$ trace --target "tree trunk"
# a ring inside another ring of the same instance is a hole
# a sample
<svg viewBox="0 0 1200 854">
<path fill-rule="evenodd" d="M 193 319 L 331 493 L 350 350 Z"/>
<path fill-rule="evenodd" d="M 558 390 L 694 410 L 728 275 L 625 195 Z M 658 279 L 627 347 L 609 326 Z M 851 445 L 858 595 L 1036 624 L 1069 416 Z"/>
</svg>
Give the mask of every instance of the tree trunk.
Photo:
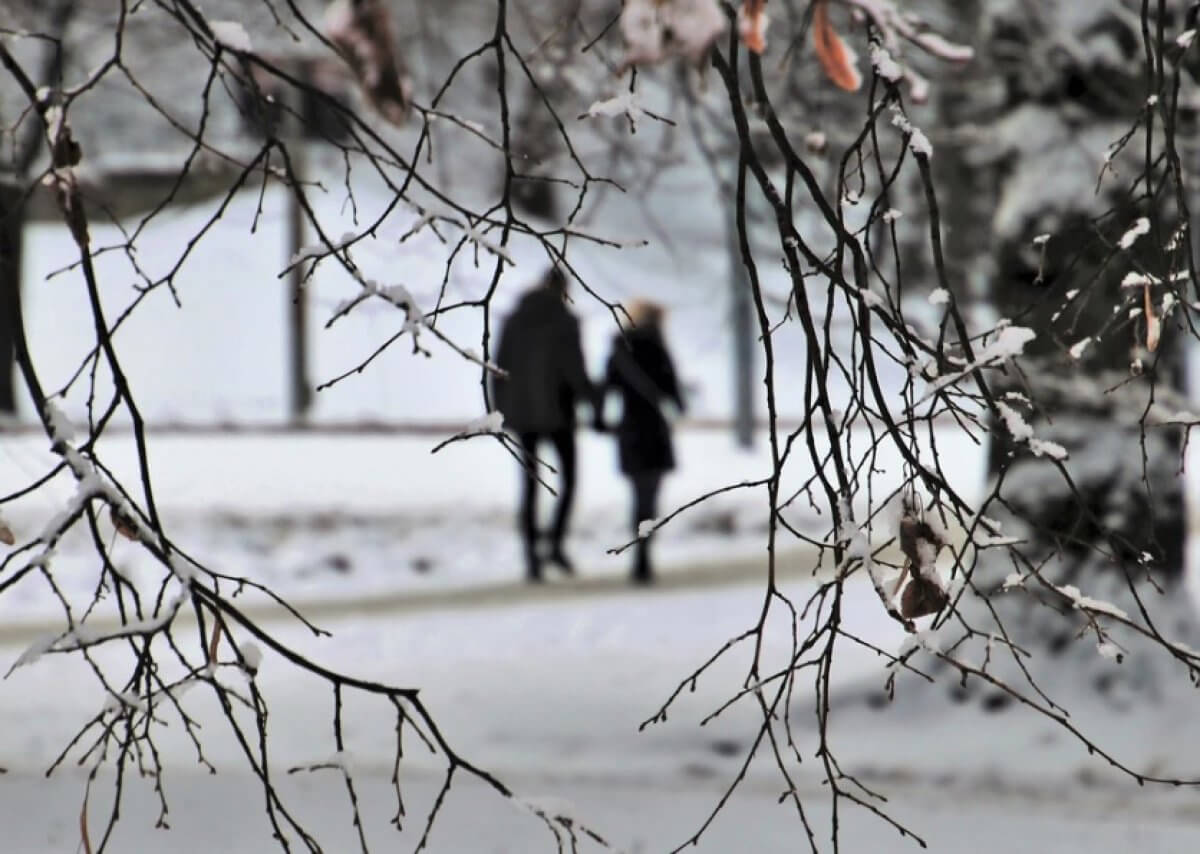
<svg viewBox="0 0 1200 854">
<path fill-rule="evenodd" d="M 939 81 L 937 107 L 946 132 L 938 144 L 937 156 L 932 159 L 935 182 L 939 190 L 943 229 L 943 250 L 948 269 L 963 276 L 956 298 L 977 306 L 989 299 L 988 283 L 994 276 L 995 260 L 991 251 L 991 216 L 997 191 L 997 176 L 993 171 L 979 168 L 968 159 L 977 123 L 995 114 L 1000 107 L 995 88 L 987 85 L 991 69 L 978 61 Z M 982 29 L 980 0 L 962 0 L 955 8 L 956 28 L 955 38 L 969 44 L 978 43 Z M 908 273 L 907 280 L 916 281 L 924 270 L 917 268 Z"/>
</svg>

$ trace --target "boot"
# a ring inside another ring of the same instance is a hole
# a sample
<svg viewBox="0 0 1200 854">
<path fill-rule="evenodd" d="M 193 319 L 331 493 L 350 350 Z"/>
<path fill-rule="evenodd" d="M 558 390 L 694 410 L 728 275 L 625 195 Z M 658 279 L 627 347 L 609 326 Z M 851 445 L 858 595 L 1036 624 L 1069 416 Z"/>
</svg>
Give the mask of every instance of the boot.
<svg viewBox="0 0 1200 854">
<path fill-rule="evenodd" d="M 575 575 L 575 569 L 572 561 L 564 553 L 561 541 L 553 541 L 547 558 L 549 562 L 556 564 L 565 575 Z"/>
<path fill-rule="evenodd" d="M 635 560 L 631 577 L 632 583 L 640 585 L 647 585 L 653 583 L 653 574 L 649 559 L 648 548 L 648 543 L 644 540 L 638 543 L 636 547 Z"/>
<path fill-rule="evenodd" d="M 536 546 L 532 542 L 527 544 L 525 549 L 526 565 L 526 580 L 530 583 L 539 583 L 543 581 L 541 559 L 537 552 Z"/>
</svg>

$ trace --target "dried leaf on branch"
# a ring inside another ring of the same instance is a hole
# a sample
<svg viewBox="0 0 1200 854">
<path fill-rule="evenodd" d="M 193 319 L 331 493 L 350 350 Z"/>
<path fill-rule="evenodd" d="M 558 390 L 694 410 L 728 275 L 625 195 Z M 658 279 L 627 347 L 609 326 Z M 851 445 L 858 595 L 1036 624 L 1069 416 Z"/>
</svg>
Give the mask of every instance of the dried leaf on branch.
<svg viewBox="0 0 1200 854">
<path fill-rule="evenodd" d="M 130 540 L 137 540 L 139 536 L 137 527 L 133 520 L 115 506 L 110 506 L 110 519 L 117 533 Z"/>
<path fill-rule="evenodd" d="M 945 592 L 935 583 L 914 574 L 902 593 L 900 603 L 900 613 L 903 618 L 911 620 L 938 613 L 948 602 L 948 598 Z"/>
<path fill-rule="evenodd" d="M 828 0 L 816 0 L 813 11 L 813 21 L 814 47 L 817 58 L 829 79 L 840 88 L 847 91 L 857 91 L 861 86 L 862 78 L 856 66 L 856 56 L 852 49 L 843 41 L 834 29 L 829 18 Z"/>
<path fill-rule="evenodd" d="M 79 816 L 79 827 L 81 838 L 81 844 L 85 854 L 93 854 L 93 848 L 91 842 L 89 830 L 87 813 L 88 807 L 88 795 L 86 791 L 85 793 Z"/>
<path fill-rule="evenodd" d="M 911 508 L 907 508 L 901 520 L 899 534 L 900 547 L 906 558 L 905 567 L 898 584 L 903 584 L 906 577 L 910 579 L 900 599 L 900 614 L 909 620 L 938 613 L 947 603 L 948 598 L 937 578 L 936 562 L 938 553 L 946 544 L 945 536 Z"/>
<path fill-rule="evenodd" d="M 216 666 L 218 662 L 217 656 L 218 652 L 218 648 L 222 633 L 222 624 L 214 614 L 213 629 L 208 651 L 208 666 L 211 668 Z"/>
<path fill-rule="evenodd" d="M 1144 297 L 1144 311 L 1147 323 L 1146 338 L 1146 349 L 1152 353 L 1156 351 L 1159 345 L 1161 333 L 1161 321 L 1155 313 L 1149 284 L 1143 287 Z"/>
<path fill-rule="evenodd" d="M 769 21 L 765 9 L 767 0 L 745 0 L 739 10 L 738 20 L 739 36 L 748 49 L 758 54 L 762 54 L 766 48 L 766 33 Z"/>
<path fill-rule="evenodd" d="M 411 84 L 404 72 L 397 53 L 389 12 L 382 0 L 336 0 L 326 9 L 325 26 L 328 37 L 343 53 L 371 105 L 393 124 L 401 125 L 406 119 L 411 98 Z"/>
<path fill-rule="evenodd" d="M 676 56 L 682 56 L 698 64 L 706 55 L 713 42 L 724 32 L 727 22 L 716 0 L 625 0 L 620 19 L 620 29 L 626 45 L 626 54 L 622 70 L 631 66 L 655 64 Z"/>
</svg>

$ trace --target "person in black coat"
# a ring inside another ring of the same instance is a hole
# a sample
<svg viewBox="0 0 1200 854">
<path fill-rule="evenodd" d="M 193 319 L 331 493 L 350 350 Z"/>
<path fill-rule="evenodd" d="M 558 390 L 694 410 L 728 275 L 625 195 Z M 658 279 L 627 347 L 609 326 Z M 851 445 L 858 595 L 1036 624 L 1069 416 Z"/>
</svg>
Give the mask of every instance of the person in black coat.
<svg viewBox="0 0 1200 854">
<path fill-rule="evenodd" d="M 681 413 L 686 409 L 679 387 L 674 367 L 663 338 L 661 329 L 662 307 L 640 300 L 629 308 L 631 326 L 615 337 L 603 382 L 599 388 L 596 427 L 603 430 L 603 403 L 610 392 L 618 392 L 622 405 L 621 417 L 615 428 L 620 469 L 630 480 L 633 498 L 633 530 L 636 537 L 640 522 L 656 518 L 658 493 L 664 475 L 676 465 L 670 427 L 660 408 L 663 399 L 672 401 Z M 649 536 L 637 541 L 632 577 L 636 583 L 649 583 L 653 576 L 649 555 Z"/>
<path fill-rule="evenodd" d="M 581 347 L 579 322 L 566 306 L 566 279 L 558 267 L 550 270 L 539 285 L 526 292 L 503 326 L 494 362 L 508 375 L 493 378 L 493 394 L 496 407 L 504 416 L 504 425 L 518 437 L 522 450 L 523 485 L 519 526 L 524 542 L 528 580 L 541 581 L 543 556 L 538 547 L 537 512 L 537 450 L 543 440 L 549 440 L 555 449 L 559 464 L 561 485 L 549 535 L 548 559 L 569 573 L 574 570 L 563 549 L 575 488 L 576 458 L 575 446 L 576 404 L 579 399 L 593 402 L 594 391 L 587 375 Z"/>
</svg>

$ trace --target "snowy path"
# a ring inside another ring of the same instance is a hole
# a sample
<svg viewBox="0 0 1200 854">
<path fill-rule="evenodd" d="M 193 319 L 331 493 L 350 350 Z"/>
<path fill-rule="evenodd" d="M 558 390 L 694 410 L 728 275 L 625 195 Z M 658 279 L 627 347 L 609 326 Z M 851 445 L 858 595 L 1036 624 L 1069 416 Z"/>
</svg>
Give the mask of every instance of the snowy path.
<svg viewBox="0 0 1200 854">
<path fill-rule="evenodd" d="M 150 462 L 159 510 L 176 545 L 215 570 L 261 582 L 295 603 L 374 600 L 398 602 L 413 594 L 453 601 L 445 591 L 507 585 L 523 576 L 520 544 L 513 528 L 519 471 L 506 450 L 488 436 L 458 443 L 432 455 L 433 439 L 422 436 L 342 436 L 294 434 L 278 436 L 150 436 Z M 655 535 L 654 553 L 661 567 L 711 567 L 765 553 L 766 497 L 762 488 L 742 488 L 720 494 L 676 516 Z M 607 553 L 629 541 L 627 483 L 616 471 L 611 437 L 580 434 L 579 479 L 569 551 L 587 579 L 624 579 L 631 555 Z M 716 489 L 761 480 L 771 471 L 766 441 L 750 452 L 734 447 L 729 436 L 708 431 L 680 431 L 676 444 L 680 467 L 666 479 L 660 505 L 664 514 Z M 98 579 L 94 547 L 82 526 L 59 545 L 55 559 L 59 587 L 81 606 L 91 599 Z M 56 461 L 39 436 L 23 435 L 0 442 L 0 494 L 15 491 L 51 468 Z M 19 541 L 34 537 L 75 492 L 73 481 L 63 474 L 40 491 L 4 508 Z M 57 598 L 38 575 L 0 596 L 0 623 L 34 621 L 62 613 Z M 106 518 L 101 527 L 124 574 L 149 591 L 156 590 L 164 571 L 142 548 L 113 536 Z M 955 453 L 955 487 L 969 498 L 979 493 L 984 456 L 967 438 L 950 436 L 937 439 L 945 453 Z M 128 484 L 138 484 L 136 449 L 128 433 L 105 438 L 99 447 L 104 462 Z M 902 476 L 901 462 L 882 453 L 876 461 L 878 495 L 886 495 Z M 829 523 L 800 506 L 786 511 L 789 523 L 822 537 Z M 798 461 L 783 490 L 795 489 L 808 470 Z M 778 549 L 785 559 L 801 544 L 784 537 Z M 548 514 L 550 502 L 544 495 L 540 508 Z"/>
<path fill-rule="evenodd" d="M 696 725 L 744 676 L 745 656 L 736 653 L 700 681 L 663 725 L 637 730 L 685 675 L 726 639 L 752 624 L 762 600 L 758 585 L 726 584 L 703 589 L 612 590 L 610 595 L 556 596 L 467 609 L 417 609 L 329 620 L 333 638 L 317 641 L 292 626 L 273 622 L 281 637 L 322 662 L 361 676 L 417 686 L 454 746 L 474 762 L 494 770 L 525 798 L 560 804 L 628 852 L 665 851 L 684 841 L 704 820 L 746 749 L 756 715 L 740 705 L 705 728 Z M 989 739 L 972 739 L 977 754 L 945 755 L 941 763 L 962 773 L 941 778 L 886 754 L 886 729 L 873 733 L 887 715 L 849 716 L 860 728 L 838 740 L 856 768 L 873 758 L 879 771 L 866 778 L 890 797 L 895 813 L 940 852 L 1095 854 L 1188 851 L 1200 844 L 1200 815 L 1194 793 L 1086 783 L 1075 771 L 1090 761 L 1078 747 L 1052 778 L 1021 777 L 1021 760 L 994 771 L 986 760 L 987 746 L 1027 755 L 1033 733 L 1018 714 L 993 719 Z M 83 781 L 69 769 L 46 782 L 39 774 L 84 719 L 104 701 L 86 666 L 74 659 L 51 658 L 15 672 L 0 687 L 0 763 L 10 771 L 0 778 L 0 815 L 11 830 L 9 852 L 75 851 Z M 222 772 L 214 778 L 200 773 L 189 745 L 169 726 L 160 736 L 171 808 L 171 836 L 152 829 L 158 811 L 148 785 L 132 783 L 112 851 L 227 851 L 238 854 L 270 850 L 260 800 L 207 694 L 187 694 L 188 707 L 204 724 L 206 753 Z M 324 760 L 332 753 L 330 692 L 267 653 L 257 680 L 270 705 L 275 768 Z M 512 804 L 461 777 L 433 838 L 432 852 L 554 852 L 548 831 Z M 780 852 L 805 849 L 795 813 L 777 804 L 779 782 L 761 762 L 698 850 Z M 347 746 L 371 836 L 382 850 L 392 850 L 391 719 L 384 708 L 351 701 L 346 708 Z M 331 851 L 354 850 L 342 781 L 324 772 L 280 777 L 296 808 Z M 888 649 L 899 645 L 899 630 L 882 616 L 868 586 L 847 587 L 846 627 Z M 414 749 L 405 754 L 408 814 L 422 818 L 439 784 L 437 759 Z M 911 850 L 891 829 L 863 813 L 843 813 L 845 850 Z M 882 672 L 882 664 L 858 648 L 840 650 L 838 678 L 844 683 Z M 802 774 L 798 781 L 814 822 L 827 824 L 826 793 L 815 778 Z M 785 653 L 787 637 L 769 636 L 767 656 Z M 93 827 L 101 819 L 103 784 L 92 801 Z M 398 850 L 412 850 L 420 830 L 406 830 Z M 0 662 L 12 662 L 20 648 L 0 646 Z M 809 584 L 791 578 L 788 592 L 800 596 Z"/>
<path fill-rule="evenodd" d="M 1163 808 L 1150 798 L 1077 800 L 1060 794 L 1040 797 L 996 791 L 970 795 L 908 785 L 892 792 L 891 805 L 906 824 L 922 834 L 932 852 L 947 854 L 1184 854 L 1200 847 L 1200 830 L 1195 807 Z M 132 789 L 110 850 L 124 852 L 170 851 L 174 854 L 257 854 L 279 849 L 273 844 L 252 780 L 236 775 L 211 776 L 183 773 L 168 782 L 172 805 L 169 831 L 152 829 L 157 807 L 147 787 Z M 702 822 L 721 793 L 717 780 L 692 780 L 666 787 L 626 780 L 530 778 L 513 781 L 520 790 L 539 793 L 534 802 L 569 808 L 576 818 L 601 832 L 617 853 L 666 852 L 686 841 Z M 549 854 L 557 849 L 548 830 L 529 813 L 472 782 L 456 782 L 430 838 L 428 851 L 462 854 Z M 81 779 L 0 776 L 0 815 L 5 817 L 5 851 L 11 854 L 41 854 L 77 851 Z M 779 854 L 809 850 L 794 812 L 777 804 L 777 791 L 752 784 L 735 796 L 693 850 L 710 854 Z M 414 775 L 403 789 L 409 816 L 400 834 L 388 824 L 396 806 L 387 778 L 359 779 L 357 789 L 372 851 L 413 851 L 423 829 L 422 821 L 441 780 Z M 293 805 L 330 852 L 358 851 L 340 778 L 311 776 L 284 778 L 283 785 Z M 843 813 L 843 852 L 918 852 L 920 847 L 860 812 Z M 823 792 L 811 791 L 807 803 L 814 821 L 828 822 Z M 92 822 L 100 820 L 104 797 L 93 800 Z M 580 851 L 597 854 L 605 849 L 585 841 Z"/>
<path fill-rule="evenodd" d="M 411 613 L 523 607 L 529 604 L 554 603 L 568 604 L 578 600 L 629 594 L 630 584 L 627 574 L 583 566 L 571 577 L 550 566 L 544 583 L 532 585 L 523 580 L 487 581 L 473 585 L 399 589 L 381 593 L 364 592 L 337 597 L 305 597 L 287 603 L 313 623 L 348 618 L 397 618 Z M 646 594 L 705 590 L 733 585 L 753 585 L 761 588 L 767 573 L 766 557 L 686 562 L 659 567 L 654 583 Z M 47 617 L 40 619 L 8 619 L 0 624 L 0 644 L 20 645 L 62 628 L 62 617 Z M 807 578 L 811 573 L 816 551 L 796 549 L 776 557 L 776 576 L 782 579 Z M 249 592 L 240 598 L 241 612 L 255 621 L 286 621 L 288 617 L 285 607 Z M 89 619 L 89 625 L 99 633 L 121 626 L 115 613 Z M 183 609 L 177 619 L 179 625 L 194 625 L 194 613 Z"/>
</svg>

